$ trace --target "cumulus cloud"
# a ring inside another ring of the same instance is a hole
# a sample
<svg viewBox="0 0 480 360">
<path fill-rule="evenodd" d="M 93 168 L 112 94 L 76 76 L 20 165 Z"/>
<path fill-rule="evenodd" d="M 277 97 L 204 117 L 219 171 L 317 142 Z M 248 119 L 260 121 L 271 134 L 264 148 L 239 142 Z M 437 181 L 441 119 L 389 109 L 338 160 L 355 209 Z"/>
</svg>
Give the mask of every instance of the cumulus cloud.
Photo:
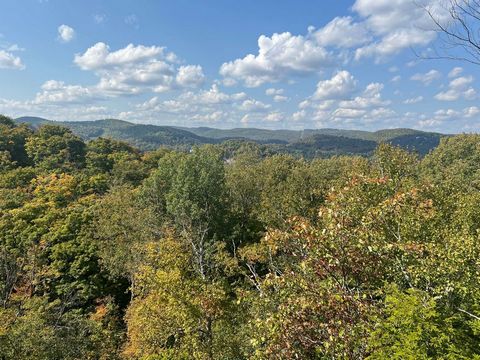
<svg viewBox="0 0 480 360">
<path fill-rule="evenodd" d="M 124 48 L 111 52 L 109 46 L 103 42 L 99 42 L 86 50 L 84 54 L 75 54 L 74 63 L 78 65 L 83 70 L 92 70 L 107 69 L 119 66 L 124 66 L 148 60 L 152 60 L 156 56 L 167 57 L 165 53 L 165 47 L 137 45 L 129 44 Z"/>
<path fill-rule="evenodd" d="M 449 78 L 453 78 L 457 77 L 463 72 L 463 68 L 461 67 L 455 67 L 449 72 L 448 76 Z"/>
<path fill-rule="evenodd" d="M 15 55 L 10 52 L 4 50 L 0 50 L 0 69 L 12 69 L 21 70 L 25 69 L 25 66 L 22 61 L 21 58 Z"/>
<path fill-rule="evenodd" d="M 234 127 L 240 123 L 245 125 L 274 127 L 276 123 L 287 119 L 286 114 L 274 109 L 272 105 L 251 97 L 243 92 L 228 93 L 219 88 L 219 84 L 213 84 L 211 88 L 206 90 L 186 91 L 171 99 L 163 100 L 157 96 L 136 106 L 135 110 L 121 113 L 121 118 L 128 120 L 139 118 L 146 121 L 161 118 L 163 123 L 184 124 L 201 126 Z"/>
<path fill-rule="evenodd" d="M 220 70 L 220 74 L 227 79 L 242 81 L 247 87 L 257 87 L 265 83 L 271 83 L 283 80 L 293 75 L 294 76 L 317 72 L 334 65 L 334 58 L 332 54 L 314 40 L 300 35 L 295 36 L 288 32 L 279 34 L 275 33 L 272 37 L 261 35 L 258 40 L 258 55 L 250 54 L 243 58 L 222 64 Z"/>
<path fill-rule="evenodd" d="M 271 122 L 279 122 L 284 120 L 285 119 L 285 115 L 281 112 L 277 111 L 273 111 L 275 112 L 270 112 L 265 118 L 266 121 Z"/>
<path fill-rule="evenodd" d="M 287 117 L 283 112 L 277 111 L 272 111 L 266 114 L 264 113 L 248 113 L 242 116 L 240 121 L 243 125 L 247 126 L 251 126 L 260 125 L 263 127 L 270 127 L 269 124 L 276 124 L 285 121 Z"/>
<path fill-rule="evenodd" d="M 399 75 L 394 76 L 390 81 L 393 82 L 399 82 L 401 80 L 401 76 Z"/>
<path fill-rule="evenodd" d="M 348 71 L 344 70 L 336 73 L 332 78 L 327 80 L 319 81 L 317 85 L 317 88 L 312 98 L 315 100 L 322 100 L 337 99 L 345 96 L 352 93 L 355 90 L 357 82 L 351 74 Z"/>
<path fill-rule="evenodd" d="M 289 100 L 290 99 L 286 96 L 280 95 L 275 95 L 273 98 L 274 102 L 278 103 L 283 102 L 285 102 Z"/>
<path fill-rule="evenodd" d="M 273 101 L 278 103 L 281 102 L 285 102 L 289 100 L 289 98 L 288 97 L 283 95 L 284 93 L 284 89 L 283 89 L 270 88 L 266 89 L 265 93 L 267 96 L 271 96 L 273 99 Z"/>
<path fill-rule="evenodd" d="M 0 99 L 0 113 L 8 114 L 10 116 L 15 117 L 29 115 L 42 117 L 53 120 L 93 120 L 110 117 L 114 117 L 114 112 L 110 111 L 106 106 L 79 104 L 72 103 L 67 106 L 63 103 L 58 103 L 54 102 L 48 103 L 40 103 L 34 100 L 32 101 L 20 101 L 4 99 Z"/>
<path fill-rule="evenodd" d="M 405 104 L 415 104 L 420 102 L 424 100 L 423 96 L 418 96 L 416 97 L 407 99 L 402 102 Z"/>
<path fill-rule="evenodd" d="M 428 29 L 432 27 L 432 22 L 425 10 L 414 1 L 410 0 L 356 0 L 352 8 L 357 16 L 337 17 L 319 29 L 310 26 L 306 35 L 295 35 L 288 32 L 276 33 L 271 36 L 261 35 L 258 39 L 258 54 L 250 54 L 232 61 L 223 63 L 219 70 L 225 85 L 234 85 L 239 81 L 248 87 L 256 87 L 266 83 L 273 83 L 285 80 L 296 76 L 321 72 L 340 63 L 344 64 L 352 59 L 374 58 L 376 62 L 382 61 L 406 49 L 417 46 L 426 46 L 436 38 L 436 32 Z M 438 0 L 423 0 L 422 4 L 442 20 L 446 17 L 446 12 Z"/>
<path fill-rule="evenodd" d="M 75 55 L 74 62 L 81 70 L 92 71 L 98 78 L 98 82 L 91 85 L 66 84 L 65 82 L 51 79 L 45 82 L 32 100 L 22 102 L 27 108 L 35 106 L 40 110 L 49 107 L 60 107 L 66 105 L 73 108 L 78 105 L 99 107 L 94 102 L 106 100 L 117 97 L 147 93 L 160 93 L 173 90 L 195 89 L 203 85 L 205 78 L 201 66 L 197 65 L 179 65 L 179 61 L 175 54 L 168 52 L 164 48 L 155 46 L 129 45 L 113 52 L 105 43 L 97 43 L 82 54 Z M 201 97 L 198 102 L 224 102 L 231 98 L 214 88 L 199 93 L 194 97 Z M 24 68 L 19 58 L 0 50 L 0 67 L 17 68 Z M 244 99 L 242 94 L 231 95 Z M 21 106 L 10 102 L 11 106 Z"/>
<path fill-rule="evenodd" d="M 422 82 L 426 86 L 431 84 L 434 81 L 440 78 L 441 78 L 441 73 L 438 71 L 433 69 L 426 73 L 420 73 L 414 74 L 411 78 L 411 80 L 416 81 Z"/>
<path fill-rule="evenodd" d="M 247 95 L 243 93 L 231 94 L 222 93 L 215 85 L 211 89 L 198 92 L 191 92 L 191 91 L 183 93 L 176 98 L 167 100 L 160 102 L 156 97 L 154 103 L 149 103 L 149 108 L 144 107 L 148 104 L 143 104 L 144 108 L 142 109 L 149 111 L 145 115 L 150 118 L 153 114 L 159 114 L 163 113 L 168 114 L 174 114 L 180 118 L 185 117 L 190 118 L 196 114 L 209 114 L 220 111 L 228 111 L 232 109 L 234 104 L 245 99 Z"/>
<path fill-rule="evenodd" d="M 449 108 L 450 109 L 440 109 L 435 111 L 432 116 L 428 116 L 421 120 L 418 124 L 420 127 L 427 128 L 431 128 L 440 126 L 450 124 L 450 128 L 454 128 L 458 131 L 459 128 L 468 128 L 468 122 L 471 122 L 472 118 L 480 118 L 480 108 L 473 106 L 471 107 L 467 107 L 463 109 L 457 110 Z"/>
<path fill-rule="evenodd" d="M 205 79 L 201 65 L 183 65 L 178 67 L 178 58 L 174 53 L 166 51 L 165 47 L 137 45 L 130 44 L 123 48 L 112 52 L 107 44 L 100 42 L 89 48 L 82 54 L 76 54 L 73 62 L 83 70 L 92 71 L 100 78 L 97 88 L 113 96 L 125 94 L 137 94 L 149 91 L 160 93 L 175 89 L 200 87 L 204 83 Z"/>
<path fill-rule="evenodd" d="M 386 106 L 390 104 L 390 101 L 383 100 L 381 95 L 384 85 L 380 83 L 370 83 L 365 89 L 362 95 L 358 96 L 351 100 L 344 100 L 339 103 L 339 106 L 343 108 L 358 109 L 365 109 L 377 107 Z"/>
<path fill-rule="evenodd" d="M 178 70 L 176 77 L 176 81 L 180 86 L 185 87 L 196 87 L 200 86 L 204 83 L 205 79 L 205 75 L 203 73 L 202 67 L 198 65 L 188 65 L 186 66 L 181 66 Z"/>
<path fill-rule="evenodd" d="M 475 106 L 470 107 L 466 108 L 463 111 L 465 119 L 466 118 L 470 118 L 478 116 L 480 116 L 480 108 Z"/>
<path fill-rule="evenodd" d="M 424 46 L 428 44 L 436 38 L 436 33 L 432 30 L 432 24 L 431 20 L 423 7 L 427 7 L 432 13 L 442 21 L 446 18 L 447 14 L 440 1 L 436 0 L 424 0 L 420 3 L 412 0 L 356 0 L 352 8 L 356 12 L 363 18 L 368 28 L 375 37 L 374 41 L 356 50 L 355 57 L 359 59 L 366 57 L 373 57 L 380 61 L 401 51 L 408 48 L 418 46 Z"/>
<path fill-rule="evenodd" d="M 270 109 L 271 105 L 263 103 L 263 102 L 253 99 L 247 99 L 241 104 L 239 108 L 244 111 L 249 112 L 264 112 Z"/>
<path fill-rule="evenodd" d="M 349 17 L 337 17 L 322 28 L 316 31 L 311 30 L 312 35 L 320 46 L 332 46 L 342 48 L 350 48 L 367 43 L 372 39 L 372 37 L 367 28 L 365 23 L 354 22 L 353 17 L 347 16 Z"/>
<path fill-rule="evenodd" d="M 75 30 L 71 27 L 67 25 L 63 24 L 58 27 L 58 39 L 62 42 L 67 43 L 71 41 L 75 36 Z"/>
<path fill-rule="evenodd" d="M 304 122 L 307 126 L 311 126 L 311 124 L 305 123 L 313 120 L 319 126 L 346 126 L 350 127 L 356 124 L 356 126 L 364 126 L 367 124 L 374 123 L 380 120 L 384 122 L 396 116 L 396 112 L 389 108 L 391 101 L 382 98 L 382 92 L 384 85 L 380 83 L 370 83 L 359 94 L 357 90 L 357 81 L 348 71 L 340 71 L 328 80 L 320 81 L 314 94 L 305 100 L 299 103 L 299 110 L 292 115 L 292 119 L 298 123 Z"/>
<path fill-rule="evenodd" d="M 474 80 L 472 76 L 467 77 L 463 76 L 451 80 L 448 86 L 448 90 L 439 93 L 435 95 L 435 99 L 442 101 L 453 101 L 457 100 L 461 98 L 468 100 L 474 100 L 477 96 L 476 90 L 472 87 L 470 85 Z"/>
<path fill-rule="evenodd" d="M 282 95 L 284 93 L 284 89 L 268 88 L 267 90 L 266 88 L 265 94 L 269 96 L 280 95 Z"/>
</svg>

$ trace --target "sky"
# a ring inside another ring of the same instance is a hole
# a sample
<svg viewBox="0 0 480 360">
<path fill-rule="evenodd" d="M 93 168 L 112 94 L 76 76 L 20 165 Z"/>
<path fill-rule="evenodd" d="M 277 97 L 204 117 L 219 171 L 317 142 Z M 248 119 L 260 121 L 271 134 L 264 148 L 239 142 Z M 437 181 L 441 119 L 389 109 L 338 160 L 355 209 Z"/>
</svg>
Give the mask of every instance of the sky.
<svg viewBox="0 0 480 360">
<path fill-rule="evenodd" d="M 478 81 L 480 66 L 461 61 L 422 59 L 435 52 L 439 45 L 439 39 L 426 12 L 414 0 L 174 0 L 0 0 L 0 113 L 13 117 L 38 116 L 53 120 L 72 121 L 114 118 L 139 123 L 195 127 L 204 126 L 221 128 L 250 127 L 279 129 L 332 128 L 371 130 L 402 127 L 449 133 L 476 132 L 480 127 L 480 92 Z M 422 0 L 440 17 L 444 16 L 440 3 L 444 0 Z"/>
</svg>

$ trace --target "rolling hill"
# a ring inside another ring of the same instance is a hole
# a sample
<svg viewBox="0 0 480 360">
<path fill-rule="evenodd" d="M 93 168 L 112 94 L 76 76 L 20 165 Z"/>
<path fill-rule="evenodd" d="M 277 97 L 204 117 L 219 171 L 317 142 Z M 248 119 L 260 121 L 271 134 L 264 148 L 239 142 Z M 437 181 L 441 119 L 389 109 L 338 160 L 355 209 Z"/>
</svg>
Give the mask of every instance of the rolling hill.
<svg viewBox="0 0 480 360">
<path fill-rule="evenodd" d="M 152 150 L 161 146 L 180 147 L 188 148 L 194 145 L 222 143 L 227 140 L 247 140 L 273 146 L 283 152 L 298 153 L 308 157 L 317 156 L 325 156 L 337 154 L 359 154 L 366 155 L 370 154 L 379 142 L 388 142 L 423 155 L 438 145 L 440 138 L 445 135 L 404 128 L 380 130 L 373 132 L 354 130 L 330 129 L 282 130 L 274 130 L 251 128 L 219 129 L 204 127 L 191 128 L 137 124 L 115 119 L 108 119 L 92 121 L 66 121 L 58 122 L 36 117 L 20 117 L 15 120 L 21 123 L 27 123 L 36 128 L 44 124 L 56 124 L 70 128 L 74 133 L 86 140 L 90 140 L 100 137 L 112 138 L 125 141 L 143 150 Z"/>
</svg>

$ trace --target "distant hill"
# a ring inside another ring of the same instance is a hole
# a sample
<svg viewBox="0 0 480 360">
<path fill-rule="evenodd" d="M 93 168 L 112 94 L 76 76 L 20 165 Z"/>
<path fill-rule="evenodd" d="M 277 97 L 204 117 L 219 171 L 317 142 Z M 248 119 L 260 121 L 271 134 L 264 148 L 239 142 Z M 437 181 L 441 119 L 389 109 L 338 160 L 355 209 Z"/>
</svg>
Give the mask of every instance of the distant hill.
<svg viewBox="0 0 480 360">
<path fill-rule="evenodd" d="M 212 143 L 212 139 L 202 137 L 188 131 L 173 127 L 167 126 L 160 126 L 139 124 L 135 124 L 120 120 L 114 119 L 109 119 L 92 121 L 56 122 L 40 118 L 30 117 L 22 117 L 15 120 L 18 122 L 28 123 L 35 127 L 45 124 L 55 124 L 64 126 L 69 128 L 77 135 L 86 140 L 91 140 L 100 137 L 111 138 L 125 141 L 143 150 L 152 150 L 162 146 L 190 146 L 200 144 Z"/>
<path fill-rule="evenodd" d="M 374 132 L 355 130 L 328 129 L 284 130 L 272 130 L 252 128 L 219 129 L 204 127 L 193 128 L 137 124 L 115 119 L 108 119 L 92 121 L 66 121 L 58 122 L 36 117 L 20 117 L 15 120 L 36 127 L 46 124 L 56 124 L 70 128 L 74 133 L 86 140 L 102 137 L 111 138 L 125 141 L 143 150 L 152 150 L 161 146 L 190 147 L 194 145 L 220 143 L 227 140 L 246 140 L 275 145 L 280 151 L 301 154 L 309 157 L 339 154 L 358 154 L 367 155 L 371 153 L 379 142 L 387 142 L 424 155 L 437 146 L 442 134 L 402 128 L 381 130 Z"/>
<path fill-rule="evenodd" d="M 296 152 L 310 158 L 322 156 L 357 154 L 371 154 L 379 143 L 369 140 L 351 138 L 343 136 L 320 134 L 315 134 L 306 138 L 290 144 L 286 146 L 289 152 Z"/>
</svg>

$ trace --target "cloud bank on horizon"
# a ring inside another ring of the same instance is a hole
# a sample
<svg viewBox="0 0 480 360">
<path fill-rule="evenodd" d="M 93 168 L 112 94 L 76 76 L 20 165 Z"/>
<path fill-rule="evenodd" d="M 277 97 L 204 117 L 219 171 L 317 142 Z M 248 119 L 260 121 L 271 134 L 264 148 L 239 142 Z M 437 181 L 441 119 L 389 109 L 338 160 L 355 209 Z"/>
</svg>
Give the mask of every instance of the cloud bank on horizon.
<svg viewBox="0 0 480 360">
<path fill-rule="evenodd" d="M 116 118 L 137 122 L 187 126 L 288 128 L 298 129 L 326 127 L 368 129 L 406 127 L 447 132 L 478 131 L 480 127 L 479 93 L 475 82 L 480 66 L 456 61 L 421 60 L 413 52 L 429 55 L 438 40 L 431 19 L 416 0 L 364 0 L 329 2 L 288 1 L 276 7 L 272 20 L 261 14 L 271 12 L 278 2 L 268 0 L 259 4 L 249 0 L 242 3 L 242 11 L 227 10 L 220 0 L 211 0 L 202 4 L 205 8 L 197 17 L 199 4 L 187 8 L 175 2 L 168 4 L 160 2 L 147 9 L 125 2 L 101 1 L 90 9 L 86 5 L 72 12 L 64 2 L 31 0 L 28 6 L 46 14 L 39 31 L 34 21 L 13 25 L 23 6 L 11 0 L 9 5 L 12 16 L 0 15 L 0 78 L 0 112 L 11 116 L 32 115 L 58 120 L 76 120 Z M 423 0 L 424 4 L 440 19 L 448 19 L 442 0 Z M 312 24 L 312 2 L 317 13 L 317 22 Z M 253 19 L 247 24 L 247 17 L 253 14 L 264 20 Z M 273 29 L 268 33 L 262 33 L 264 29 Z"/>
</svg>

